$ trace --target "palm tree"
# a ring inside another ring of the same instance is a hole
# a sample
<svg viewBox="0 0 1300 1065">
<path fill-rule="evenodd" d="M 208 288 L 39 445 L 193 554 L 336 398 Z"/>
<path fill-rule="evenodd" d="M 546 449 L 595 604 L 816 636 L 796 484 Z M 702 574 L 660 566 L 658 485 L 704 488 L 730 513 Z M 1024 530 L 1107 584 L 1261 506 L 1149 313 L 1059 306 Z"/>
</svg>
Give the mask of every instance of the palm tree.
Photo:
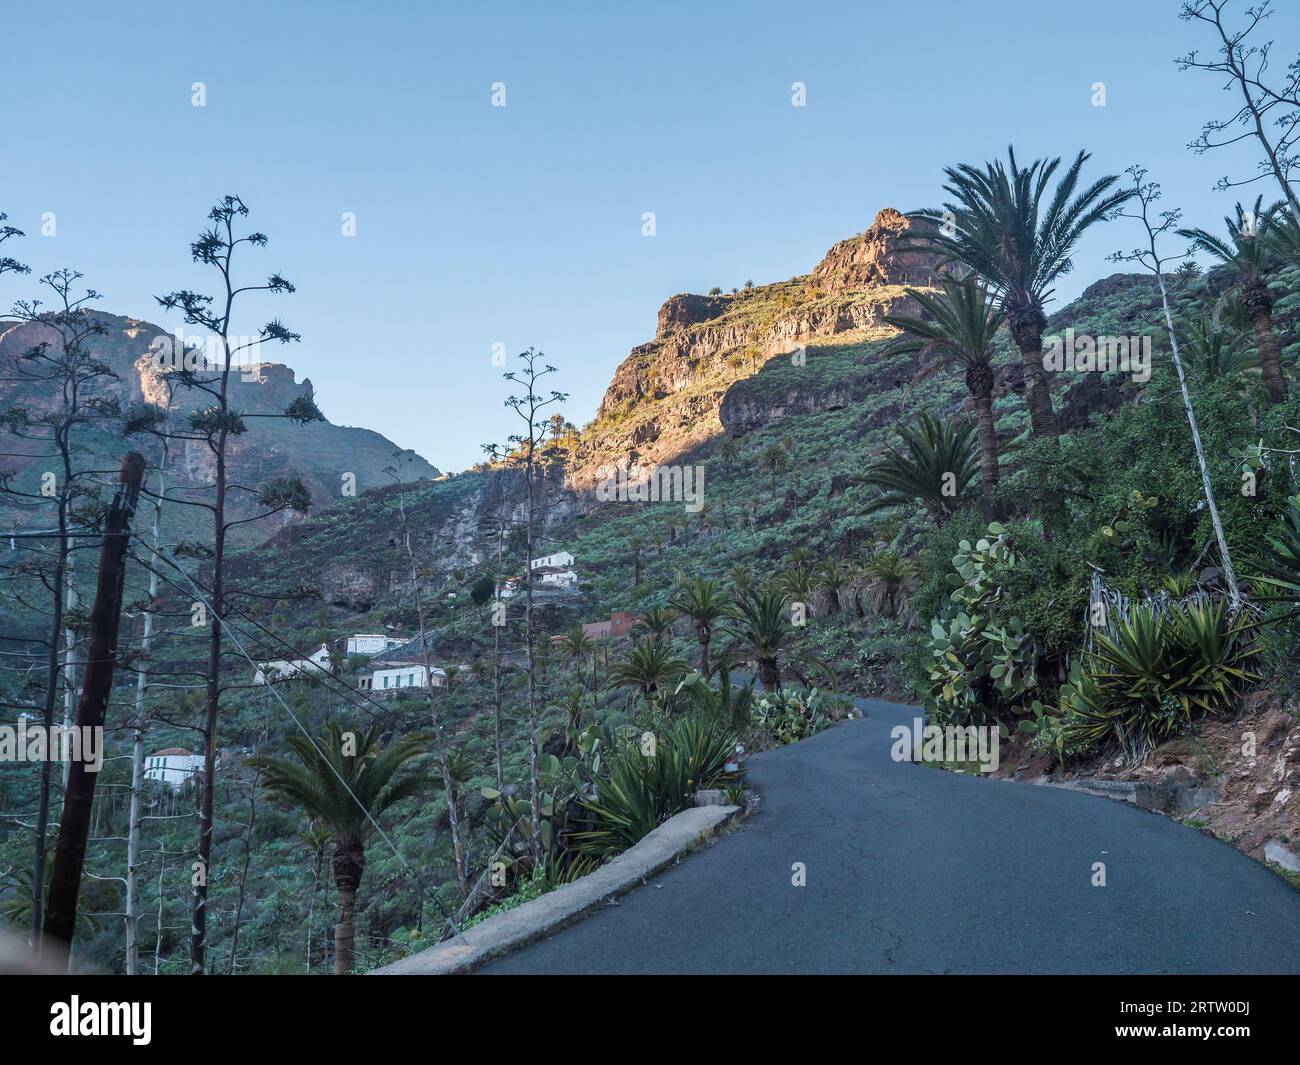
<svg viewBox="0 0 1300 1065">
<path fill-rule="evenodd" d="M 675 611 L 659 605 L 655 605 L 646 610 L 634 626 L 634 631 L 648 636 L 655 642 L 661 642 L 665 636 L 672 636 L 671 627 L 677 616 Z"/>
<path fill-rule="evenodd" d="M 722 437 L 716 444 L 714 448 L 714 454 L 721 462 L 725 469 L 729 469 L 739 455 L 740 450 L 739 445 L 734 437 L 728 435 Z"/>
<path fill-rule="evenodd" d="M 777 479 L 779 475 L 786 473 L 790 469 L 792 464 L 789 453 L 778 443 L 773 442 L 766 447 L 760 457 L 760 463 L 771 475 L 771 488 L 774 499 L 776 495 Z"/>
<path fill-rule="evenodd" d="M 444 670 L 444 685 L 448 694 L 454 692 L 457 684 L 459 675 L 461 668 L 456 665 L 447 665 Z"/>
<path fill-rule="evenodd" d="M 861 566 L 861 574 L 866 586 L 866 594 L 870 607 L 875 613 L 891 618 L 909 618 L 912 588 L 920 571 L 916 563 L 903 557 L 895 551 L 886 549 L 878 552 Z"/>
<path fill-rule="evenodd" d="M 893 506 L 919 501 L 936 522 L 942 523 L 965 502 L 967 489 L 978 470 L 972 440 L 976 427 L 966 420 L 941 421 L 930 414 L 922 414 L 915 425 L 899 427 L 897 431 L 903 440 L 905 452 L 888 445 L 885 454 L 870 465 L 862 476 L 864 481 L 885 491 L 868 505 L 863 512 L 870 513 Z"/>
<path fill-rule="evenodd" d="M 332 868 L 338 895 L 335 935 L 335 975 L 346 975 L 353 968 L 355 939 L 354 919 L 357 893 L 365 868 L 365 845 L 375 826 L 374 819 L 390 807 L 425 786 L 427 779 L 421 775 L 396 776 L 399 768 L 426 748 L 426 737 L 415 733 L 396 739 L 381 750 L 379 743 L 381 728 L 376 724 L 363 732 L 346 730 L 332 720 L 317 742 L 302 736 L 288 736 L 285 741 L 298 761 L 265 757 L 252 758 L 248 762 L 261 770 L 265 786 L 274 794 L 299 806 L 308 817 L 328 826 L 333 835 Z"/>
<path fill-rule="evenodd" d="M 815 587 L 826 595 L 831 610 L 836 613 L 842 612 L 844 608 L 843 604 L 844 592 L 852 583 L 852 575 L 847 567 L 841 562 L 833 558 L 829 558 L 822 561 L 816 569 L 814 577 Z"/>
<path fill-rule="evenodd" d="M 740 730 L 749 724 L 754 697 L 753 680 L 742 686 L 732 684 L 725 659 L 719 670 L 719 688 L 713 688 L 705 677 L 697 673 L 688 674 L 678 684 L 677 693 L 687 695 L 704 717 L 726 722 L 732 729 Z"/>
<path fill-rule="evenodd" d="M 733 604 L 728 613 L 733 625 L 734 634 L 752 656 L 756 664 L 759 679 L 765 690 L 770 692 L 780 688 L 780 655 L 792 637 L 793 631 L 787 613 L 786 593 L 776 582 L 770 582 L 765 589 L 750 589 Z"/>
<path fill-rule="evenodd" d="M 1244 336 L 1235 330 L 1223 328 L 1208 315 L 1190 324 L 1185 324 L 1182 331 L 1183 339 L 1180 349 L 1187 372 L 1202 381 L 1233 377 L 1259 366 L 1258 353 L 1246 345 Z"/>
<path fill-rule="evenodd" d="M 1268 225 L 1264 232 L 1264 239 L 1269 248 L 1281 258 L 1293 264 L 1300 264 L 1300 219 L 1288 209 L 1285 203 L 1279 202 L 1268 211 Z"/>
<path fill-rule="evenodd" d="M 952 363 L 964 370 L 966 386 L 972 397 L 978 429 L 980 467 L 985 495 L 989 495 L 999 479 L 998 448 L 993 412 L 994 371 L 991 366 L 994 340 L 1003 322 L 1003 316 L 994 299 L 975 277 L 971 276 L 964 281 L 941 279 L 942 295 L 934 295 L 908 288 L 908 295 L 920 305 L 928 320 L 904 316 L 885 316 L 888 323 L 904 331 L 905 335 L 888 344 L 880 353 L 881 357 L 902 353 L 918 353 L 927 361 L 916 373 L 913 384 L 935 373 L 946 364 Z"/>
<path fill-rule="evenodd" d="M 576 625 L 561 638 L 560 645 L 573 663 L 582 664 L 586 659 L 590 659 L 591 669 L 590 687 L 593 709 L 598 705 L 598 691 L 596 665 L 597 659 L 597 647 L 595 642 L 587 636 L 581 625 Z"/>
<path fill-rule="evenodd" d="M 616 663 L 608 671 L 608 680 L 617 687 L 630 687 L 638 689 L 648 703 L 658 691 L 661 685 L 673 680 L 688 670 L 687 664 L 675 656 L 667 645 L 658 640 L 652 638 L 637 641 L 624 660 Z"/>
<path fill-rule="evenodd" d="M 1262 196 L 1256 199 L 1253 212 L 1248 216 L 1240 203 L 1236 204 L 1236 218 L 1224 218 L 1229 236 L 1224 240 L 1202 229 L 1178 229 L 1178 234 L 1192 242 L 1192 246 L 1216 259 L 1228 269 L 1235 279 L 1233 286 L 1250 317 L 1255 333 L 1263 382 L 1270 401 L 1276 403 L 1286 399 L 1287 389 L 1281 367 L 1280 354 L 1272 319 L 1273 299 L 1268 286 L 1270 246 L 1262 235 L 1271 227 L 1269 217 L 1260 215 Z"/>
<path fill-rule="evenodd" d="M 813 567 L 803 562 L 791 567 L 776 580 L 787 600 L 806 605 L 811 612 L 811 604 L 815 597 L 815 583 Z"/>
<path fill-rule="evenodd" d="M 709 656 L 709 647 L 714 627 L 725 614 L 728 606 L 728 599 L 719 582 L 713 579 L 697 576 L 682 587 L 669 601 L 669 605 L 689 619 L 694 627 L 700 648 L 700 659 L 699 672 L 707 680 L 712 674 Z"/>
<path fill-rule="evenodd" d="M 639 535 L 634 535 L 628 538 L 627 545 L 628 549 L 632 555 L 633 561 L 633 587 L 639 586 L 641 582 L 641 572 L 640 567 L 641 555 L 641 551 L 644 545 L 644 539 Z"/>
<path fill-rule="evenodd" d="M 1036 160 L 1026 168 L 1019 167 L 1012 147 L 1008 149 L 1008 166 L 999 161 L 985 164 L 983 170 L 967 164 L 946 168 L 944 190 L 956 200 L 944 204 L 942 210 L 926 209 L 913 214 L 941 224 L 920 236 L 921 242 L 939 250 L 951 262 L 963 263 L 985 279 L 994 292 L 1022 357 L 1033 434 L 1056 436 L 1057 425 L 1044 375 L 1041 336 L 1046 325 L 1045 304 L 1051 300 L 1053 283 L 1073 267 L 1071 254 L 1081 235 L 1133 195 L 1132 189 L 1111 190 L 1119 175 L 1105 176 L 1079 192 L 1080 173 L 1090 154 L 1081 151 L 1061 177 L 1043 214 L 1043 196 L 1062 159 Z"/>
<path fill-rule="evenodd" d="M 752 586 L 754 580 L 753 567 L 745 563 L 735 563 L 727 572 L 727 578 L 731 585 L 733 594 L 738 597 L 746 594 Z"/>
</svg>

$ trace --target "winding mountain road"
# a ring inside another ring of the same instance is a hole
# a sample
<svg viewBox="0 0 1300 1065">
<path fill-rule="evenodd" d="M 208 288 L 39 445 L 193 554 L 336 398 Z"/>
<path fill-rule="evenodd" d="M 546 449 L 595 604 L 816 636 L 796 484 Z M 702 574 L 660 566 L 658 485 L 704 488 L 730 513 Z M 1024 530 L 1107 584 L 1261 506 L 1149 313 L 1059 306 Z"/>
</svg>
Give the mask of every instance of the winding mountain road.
<svg viewBox="0 0 1300 1065">
<path fill-rule="evenodd" d="M 749 777 L 763 799 L 760 811 L 743 825 L 584 920 L 479 970 L 495 973 L 1300 973 L 1300 892 L 1232 847 L 1154 813 L 1069 790 L 972 777 L 890 760 L 890 728 L 919 714 L 913 707 L 857 699 L 867 718 L 843 723 L 801 743 L 752 757 Z M 793 863 L 804 863 L 806 886 L 793 886 Z M 1095 862 L 1105 863 L 1106 886 L 1093 886 Z"/>
</svg>

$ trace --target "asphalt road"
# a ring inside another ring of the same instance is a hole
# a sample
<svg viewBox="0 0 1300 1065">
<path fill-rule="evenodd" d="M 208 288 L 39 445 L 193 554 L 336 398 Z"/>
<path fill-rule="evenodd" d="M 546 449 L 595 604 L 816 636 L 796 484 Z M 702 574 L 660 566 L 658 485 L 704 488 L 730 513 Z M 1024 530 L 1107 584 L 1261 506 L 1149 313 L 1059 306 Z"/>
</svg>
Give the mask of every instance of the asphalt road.
<svg viewBox="0 0 1300 1065">
<path fill-rule="evenodd" d="M 919 712 L 896 704 L 859 699 L 867 718 L 846 722 L 798 744 L 752 757 L 749 776 L 762 798 L 761 811 L 733 831 L 590 917 L 480 970 L 498 973 L 1300 973 L 1300 891 L 1231 847 L 1161 816 L 1108 800 L 1055 788 L 972 777 L 890 760 L 890 728 Z M 804 863 L 806 886 L 793 886 L 793 863 Z M 1093 886 L 1095 862 L 1105 863 L 1106 886 Z"/>
</svg>

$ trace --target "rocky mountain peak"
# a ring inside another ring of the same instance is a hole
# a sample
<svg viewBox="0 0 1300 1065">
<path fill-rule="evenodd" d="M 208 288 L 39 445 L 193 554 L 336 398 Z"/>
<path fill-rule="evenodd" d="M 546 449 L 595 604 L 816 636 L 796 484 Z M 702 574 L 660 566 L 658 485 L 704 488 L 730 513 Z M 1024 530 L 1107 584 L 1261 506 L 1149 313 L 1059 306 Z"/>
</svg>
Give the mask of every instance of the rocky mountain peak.
<svg viewBox="0 0 1300 1065">
<path fill-rule="evenodd" d="M 833 246 L 810 274 L 725 294 L 676 294 L 660 307 L 654 340 L 635 347 L 616 370 L 593 424 L 588 428 L 570 477 L 573 485 L 583 487 L 599 467 L 622 458 L 649 463 L 663 462 L 723 430 L 718 414 L 730 388 L 756 373 L 769 360 L 834 335 L 837 342 L 855 342 L 886 334 L 884 315 L 904 309 L 907 285 L 932 285 L 941 264 L 937 255 L 912 247 L 920 224 L 892 208 L 884 208 L 866 230 Z"/>
<path fill-rule="evenodd" d="M 918 224 L 891 207 L 880 210 L 868 229 L 833 246 L 810 275 L 810 281 L 820 291 L 832 294 L 850 291 L 859 291 L 882 285 L 931 285 L 934 281 L 940 261 L 935 253 L 906 248 L 908 236 L 915 242 Z M 923 229 L 927 223 L 918 223 Z"/>
</svg>

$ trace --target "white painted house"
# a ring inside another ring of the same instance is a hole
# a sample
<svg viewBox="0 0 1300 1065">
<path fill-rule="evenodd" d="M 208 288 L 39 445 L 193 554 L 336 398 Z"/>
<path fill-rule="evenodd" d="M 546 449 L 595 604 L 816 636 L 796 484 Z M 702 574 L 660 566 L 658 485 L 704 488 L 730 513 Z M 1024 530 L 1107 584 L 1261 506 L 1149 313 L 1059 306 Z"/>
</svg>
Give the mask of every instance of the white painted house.
<svg viewBox="0 0 1300 1065">
<path fill-rule="evenodd" d="M 543 568 L 566 569 L 574 565 L 575 560 L 573 555 L 563 551 L 532 560 L 530 568 L 534 570 Z"/>
<path fill-rule="evenodd" d="M 388 665 L 375 670 L 371 675 L 360 677 L 360 689 L 378 692 L 393 691 L 404 688 L 424 689 L 428 687 L 441 688 L 446 684 L 446 674 L 441 668 L 433 667 L 431 671 L 431 681 L 422 662 L 398 665 Z"/>
<path fill-rule="evenodd" d="M 383 634 L 355 634 L 347 638 L 346 651 L 347 655 L 371 656 L 384 653 L 394 647 L 399 646 L 407 641 L 403 639 L 399 639 Z"/>
<path fill-rule="evenodd" d="M 322 644 L 319 650 L 304 659 L 292 660 L 274 660 L 260 663 L 254 674 L 253 683 L 259 685 L 272 683 L 314 672 L 323 673 L 330 673 L 330 655 L 327 645 Z"/>
<path fill-rule="evenodd" d="M 171 748 L 158 751 L 145 758 L 144 779 L 157 781 L 170 786 L 175 790 L 180 790 L 189 781 L 202 775 L 204 757 L 181 748 Z"/>
<path fill-rule="evenodd" d="M 535 579 L 538 585 L 545 588 L 562 589 L 576 588 L 578 583 L 578 576 L 572 569 L 544 568 L 539 567 L 534 570 Z"/>
</svg>

